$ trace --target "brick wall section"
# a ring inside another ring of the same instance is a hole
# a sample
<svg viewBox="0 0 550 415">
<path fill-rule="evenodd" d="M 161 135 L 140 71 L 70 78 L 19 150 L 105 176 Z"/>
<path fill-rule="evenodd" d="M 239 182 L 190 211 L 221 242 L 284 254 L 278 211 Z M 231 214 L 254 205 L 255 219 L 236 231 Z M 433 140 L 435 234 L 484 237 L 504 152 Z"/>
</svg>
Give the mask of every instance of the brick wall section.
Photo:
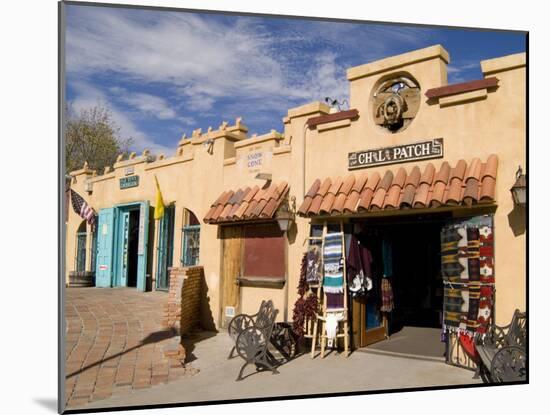
<svg viewBox="0 0 550 415">
<path fill-rule="evenodd" d="M 170 282 L 167 303 L 164 304 L 164 313 L 162 323 L 163 328 L 168 329 L 173 329 L 177 331 L 177 339 L 172 346 L 165 349 L 165 355 L 180 362 L 185 361 L 185 349 L 182 344 L 181 337 L 186 334 L 194 328 L 200 325 L 201 292 L 202 288 L 203 272 L 203 268 L 199 266 L 194 267 L 177 267 L 170 268 L 169 274 Z"/>
<path fill-rule="evenodd" d="M 203 273 L 203 267 L 190 267 L 186 268 L 185 279 L 181 296 L 180 330 L 180 335 L 184 335 L 194 328 L 200 325 L 200 314 L 202 281 Z"/>
</svg>

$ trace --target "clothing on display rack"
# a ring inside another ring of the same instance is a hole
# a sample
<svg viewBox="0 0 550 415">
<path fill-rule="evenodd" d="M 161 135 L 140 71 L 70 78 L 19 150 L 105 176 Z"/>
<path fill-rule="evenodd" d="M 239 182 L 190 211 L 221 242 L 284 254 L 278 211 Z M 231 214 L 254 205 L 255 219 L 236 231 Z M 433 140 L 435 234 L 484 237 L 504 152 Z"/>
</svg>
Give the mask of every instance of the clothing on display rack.
<svg viewBox="0 0 550 415">
<path fill-rule="evenodd" d="M 365 294 L 368 290 L 372 288 L 372 269 L 371 271 L 372 257 L 371 252 L 364 246 L 359 241 L 355 235 L 351 235 L 351 239 L 349 253 L 346 265 L 347 269 L 348 287 L 353 296 L 360 296 Z"/>
<path fill-rule="evenodd" d="M 342 234 L 338 233 L 326 235 L 324 241 L 324 250 L 323 255 L 324 271 L 323 288 L 325 293 L 343 293 L 343 267 Z"/>
<path fill-rule="evenodd" d="M 393 292 L 391 284 L 388 278 L 383 278 L 381 283 L 381 287 L 382 305 L 380 309 L 383 312 L 390 312 L 394 309 Z"/>
</svg>

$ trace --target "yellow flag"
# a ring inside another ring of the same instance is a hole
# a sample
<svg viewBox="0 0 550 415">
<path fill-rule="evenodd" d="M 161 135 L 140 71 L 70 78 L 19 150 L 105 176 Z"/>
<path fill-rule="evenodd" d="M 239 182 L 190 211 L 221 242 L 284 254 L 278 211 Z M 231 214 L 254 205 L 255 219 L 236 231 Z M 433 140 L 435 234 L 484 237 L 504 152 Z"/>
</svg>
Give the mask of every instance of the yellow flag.
<svg viewBox="0 0 550 415">
<path fill-rule="evenodd" d="M 163 200 L 158 181 L 156 175 L 155 176 L 156 185 L 157 189 L 156 198 L 156 203 L 154 213 L 154 218 L 155 220 L 160 219 L 164 216 L 164 204 Z"/>
</svg>

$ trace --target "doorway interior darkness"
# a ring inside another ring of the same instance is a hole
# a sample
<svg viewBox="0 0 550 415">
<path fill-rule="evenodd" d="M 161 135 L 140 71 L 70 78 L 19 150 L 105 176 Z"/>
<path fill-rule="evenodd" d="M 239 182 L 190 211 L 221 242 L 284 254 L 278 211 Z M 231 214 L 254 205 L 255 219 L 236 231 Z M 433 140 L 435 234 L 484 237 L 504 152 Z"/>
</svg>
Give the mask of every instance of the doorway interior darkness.
<svg viewBox="0 0 550 415">
<path fill-rule="evenodd" d="M 138 255 L 139 227 L 139 209 L 129 211 L 128 247 L 128 259 L 127 270 L 128 268 L 127 283 L 127 287 L 137 287 Z"/>
<path fill-rule="evenodd" d="M 390 337 L 410 327 L 428 328 L 440 330 L 442 325 L 443 291 L 441 272 L 441 248 L 440 235 L 442 227 L 447 223 L 450 217 L 446 215 L 434 215 L 420 216 L 416 215 L 400 218 L 383 218 L 353 222 L 356 235 L 362 244 L 368 247 L 373 258 L 372 269 L 375 289 L 367 295 L 364 321 L 367 340 L 362 346 L 384 339 L 378 335 L 370 339 L 368 334 L 374 332 L 373 328 L 382 325 L 383 317 L 379 311 L 381 303 L 381 295 L 380 291 L 382 276 L 384 272 L 382 246 L 384 240 L 390 245 L 392 274 L 389 278 L 393 291 L 394 307 L 392 312 L 386 314 L 387 333 Z M 439 334 L 433 329 L 433 341 L 438 342 Z"/>
</svg>

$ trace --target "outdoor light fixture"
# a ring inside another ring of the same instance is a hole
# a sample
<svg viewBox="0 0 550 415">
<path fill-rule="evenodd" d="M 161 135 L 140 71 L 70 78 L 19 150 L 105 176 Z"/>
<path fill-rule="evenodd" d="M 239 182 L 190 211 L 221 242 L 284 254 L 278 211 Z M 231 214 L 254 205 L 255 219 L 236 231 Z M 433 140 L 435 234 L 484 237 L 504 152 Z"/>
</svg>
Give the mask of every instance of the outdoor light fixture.
<svg viewBox="0 0 550 415">
<path fill-rule="evenodd" d="M 519 166 L 516 175 L 516 181 L 510 190 L 511 191 L 513 200 L 515 205 L 523 207 L 527 206 L 526 205 L 526 177 L 523 173 L 521 166 Z"/>
<path fill-rule="evenodd" d="M 279 227 L 282 232 L 287 232 L 295 218 L 296 208 L 296 200 L 294 196 L 289 199 L 287 194 L 280 207 L 277 212 L 276 217 L 277 222 Z"/>
</svg>

